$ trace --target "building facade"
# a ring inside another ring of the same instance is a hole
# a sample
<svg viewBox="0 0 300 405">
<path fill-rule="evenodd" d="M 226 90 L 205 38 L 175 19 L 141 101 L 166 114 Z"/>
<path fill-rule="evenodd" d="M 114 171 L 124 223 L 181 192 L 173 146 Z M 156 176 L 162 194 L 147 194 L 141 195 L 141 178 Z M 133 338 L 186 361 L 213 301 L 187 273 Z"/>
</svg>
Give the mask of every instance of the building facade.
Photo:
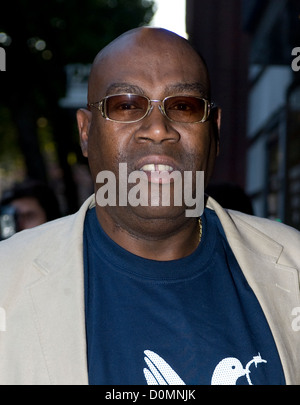
<svg viewBox="0 0 300 405">
<path fill-rule="evenodd" d="M 222 124 L 220 140 L 220 154 L 216 163 L 216 168 L 212 182 L 217 183 L 232 183 L 244 187 L 245 183 L 246 155 L 246 129 L 247 97 L 248 83 L 247 79 L 248 63 L 248 35 L 242 31 L 241 17 L 242 13 L 242 5 L 240 0 L 186 0 L 186 28 L 189 39 L 193 45 L 204 57 L 207 63 L 210 74 L 212 87 L 212 99 L 222 108 Z"/>
<path fill-rule="evenodd" d="M 296 61 L 297 47 L 300 47 L 300 2 L 292 0 L 243 0 L 243 28 L 250 36 L 249 65 L 249 82 L 247 132 L 248 143 L 246 170 L 246 191 L 251 198 L 257 215 L 281 221 L 300 229 L 300 79 Z"/>
<path fill-rule="evenodd" d="M 213 96 L 222 108 L 221 153 L 217 165 L 213 181 L 218 182 L 229 182 L 242 186 L 252 202 L 253 210 L 256 215 L 281 221 L 294 227 L 300 229 L 300 0 L 187 0 L 187 32 L 191 41 L 197 49 L 205 55 L 212 78 Z"/>
</svg>

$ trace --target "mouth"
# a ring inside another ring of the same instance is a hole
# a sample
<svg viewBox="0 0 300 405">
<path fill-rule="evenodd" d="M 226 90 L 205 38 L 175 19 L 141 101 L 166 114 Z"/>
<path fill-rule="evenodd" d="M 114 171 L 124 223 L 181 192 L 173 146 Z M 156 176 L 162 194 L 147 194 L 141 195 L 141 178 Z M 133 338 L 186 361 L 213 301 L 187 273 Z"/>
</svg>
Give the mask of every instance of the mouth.
<svg viewBox="0 0 300 405">
<path fill-rule="evenodd" d="M 137 170 L 139 170 L 147 172 L 168 172 L 170 173 L 176 170 L 180 170 L 178 165 L 173 158 L 170 157 L 166 155 L 158 155 L 154 154 L 152 155 L 145 156 L 142 158 L 138 159 L 135 166 Z"/>
<path fill-rule="evenodd" d="M 140 169 L 141 171 L 148 172 L 168 172 L 170 173 L 174 171 L 174 169 L 172 166 L 163 164 L 148 163 L 148 164 L 143 165 Z"/>
<path fill-rule="evenodd" d="M 170 157 L 164 156 L 155 155 L 153 156 L 149 156 L 142 159 L 138 162 L 137 167 L 138 169 L 146 174 L 148 179 L 148 182 L 152 183 L 165 184 L 174 183 L 174 177 L 178 169 L 177 168 L 175 163 Z"/>
</svg>

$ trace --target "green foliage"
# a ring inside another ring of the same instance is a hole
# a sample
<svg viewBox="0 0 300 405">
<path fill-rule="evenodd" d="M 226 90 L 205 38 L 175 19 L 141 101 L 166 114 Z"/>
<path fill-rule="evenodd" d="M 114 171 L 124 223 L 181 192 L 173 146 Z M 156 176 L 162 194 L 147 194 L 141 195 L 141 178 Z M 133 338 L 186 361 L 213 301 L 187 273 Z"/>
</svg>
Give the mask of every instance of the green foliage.
<svg viewBox="0 0 300 405">
<path fill-rule="evenodd" d="M 84 63 L 89 63 L 95 54 L 105 45 L 118 35 L 129 29 L 148 23 L 152 16 L 153 1 L 149 0 L 84 0 L 46 0 L 42 2 L 35 0 L 19 0 L 18 3 L 6 1 L 5 18 L 1 17 L 0 26 L 0 32 L 6 32 L 12 39 L 11 46 L 25 49 L 32 54 L 48 60 L 45 50 L 49 50 L 55 58 L 64 64 L 77 62 Z M 46 48 L 39 50 L 34 46 L 39 39 L 45 42 Z"/>
<path fill-rule="evenodd" d="M 45 0 L 41 2 L 37 0 L 20 0 L 16 3 L 11 1 L 6 2 L 5 12 L 0 16 L 0 32 L 4 32 L 11 38 L 11 42 L 7 48 L 7 82 L 1 85 L 1 95 L 14 102 L 16 97 L 23 97 L 44 110 L 64 94 L 65 86 L 64 66 L 70 63 L 91 63 L 100 49 L 117 36 L 129 29 L 148 23 L 152 16 L 153 0 Z"/>
<path fill-rule="evenodd" d="M 0 158 L 1 160 L 5 159 L 5 155 L 8 154 L 12 156 L 16 157 L 20 155 L 20 151 L 18 147 L 17 138 L 17 131 L 14 125 L 12 125 L 11 115 L 8 108 L 2 107 L 0 110 Z"/>
</svg>

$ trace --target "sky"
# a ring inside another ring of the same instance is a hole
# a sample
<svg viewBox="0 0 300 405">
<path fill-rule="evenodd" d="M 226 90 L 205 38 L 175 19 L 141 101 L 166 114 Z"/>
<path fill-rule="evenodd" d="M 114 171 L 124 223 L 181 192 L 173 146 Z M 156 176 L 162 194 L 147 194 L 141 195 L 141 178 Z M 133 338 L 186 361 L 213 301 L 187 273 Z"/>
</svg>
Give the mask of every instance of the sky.
<svg viewBox="0 0 300 405">
<path fill-rule="evenodd" d="M 160 27 L 168 29 L 186 38 L 185 18 L 185 14 L 186 0 L 155 0 L 157 11 L 152 20 L 151 25 Z"/>
</svg>

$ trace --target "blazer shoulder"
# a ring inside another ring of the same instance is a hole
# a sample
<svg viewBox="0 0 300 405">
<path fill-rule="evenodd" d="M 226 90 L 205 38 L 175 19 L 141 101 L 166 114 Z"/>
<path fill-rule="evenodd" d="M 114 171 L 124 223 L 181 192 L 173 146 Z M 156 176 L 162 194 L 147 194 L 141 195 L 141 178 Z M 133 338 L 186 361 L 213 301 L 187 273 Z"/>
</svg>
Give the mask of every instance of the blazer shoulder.
<svg viewBox="0 0 300 405">
<path fill-rule="evenodd" d="M 8 239 L 0 242 L 0 300 L 11 291 L 22 291 L 24 287 L 33 283 L 40 279 L 42 275 L 37 269 L 35 265 L 35 258 L 47 251 L 51 250 L 55 254 L 63 240 L 57 236 L 62 233 L 64 228 L 70 220 L 70 218 L 63 218 L 55 220 L 34 228 L 19 232 Z"/>
<path fill-rule="evenodd" d="M 63 217 L 28 230 L 17 233 L 9 239 L 0 242 L 0 293 L 11 288 L 15 285 L 27 285 L 33 283 L 42 275 L 41 272 L 45 274 L 52 269 L 60 268 L 70 258 L 69 254 L 73 253 L 72 257 L 80 255 L 82 249 L 84 220 L 87 209 L 91 206 L 89 198 L 76 213 L 68 216 Z"/>
<path fill-rule="evenodd" d="M 1 261 L 6 259 L 10 261 L 16 260 L 21 263 L 22 257 L 26 257 L 37 256 L 39 250 L 42 250 L 46 248 L 59 248 L 61 243 L 66 244 L 70 240 L 82 237 L 83 227 L 86 211 L 93 206 L 94 201 L 93 196 L 87 200 L 76 213 L 59 218 L 36 227 L 19 232 L 8 239 L 0 242 L 0 253 Z"/>
<path fill-rule="evenodd" d="M 272 220 L 242 213 L 237 211 L 229 210 L 223 208 L 215 201 L 210 196 L 206 205 L 215 211 L 221 222 L 226 235 L 231 247 L 242 247 L 251 251 L 255 255 L 268 256 L 279 263 L 296 268 L 300 272 L 300 232 L 297 230 L 285 224 Z"/>
<path fill-rule="evenodd" d="M 269 241 L 274 241 L 281 250 L 276 263 L 295 268 L 300 274 L 300 232 L 294 228 L 285 224 L 272 220 L 248 215 L 238 212 L 228 211 L 228 213 L 234 221 L 239 230 L 243 229 L 246 232 L 254 232 L 254 236 L 252 239 L 253 243 L 258 249 L 258 245 L 262 244 L 259 250 L 264 251 L 266 246 Z"/>
<path fill-rule="evenodd" d="M 30 256 L 31 254 L 35 255 L 39 246 L 43 246 L 45 242 L 46 243 L 54 243 L 54 238 L 53 240 L 54 235 L 59 235 L 62 230 L 70 220 L 70 217 L 64 217 L 54 220 L 33 228 L 21 231 L 17 233 L 8 239 L 4 240 L 0 242 L 0 253 L 2 261 L 6 259 L 10 260 L 14 260 L 14 259 L 18 261 L 22 260 L 22 256 Z"/>
<path fill-rule="evenodd" d="M 262 233 L 268 236 L 279 243 L 295 241 L 300 244 L 300 232 L 296 229 L 290 226 L 280 222 L 273 220 L 250 215 L 240 212 L 231 210 L 227 210 L 228 213 L 235 221 L 240 223 L 243 222 L 256 229 Z"/>
</svg>

